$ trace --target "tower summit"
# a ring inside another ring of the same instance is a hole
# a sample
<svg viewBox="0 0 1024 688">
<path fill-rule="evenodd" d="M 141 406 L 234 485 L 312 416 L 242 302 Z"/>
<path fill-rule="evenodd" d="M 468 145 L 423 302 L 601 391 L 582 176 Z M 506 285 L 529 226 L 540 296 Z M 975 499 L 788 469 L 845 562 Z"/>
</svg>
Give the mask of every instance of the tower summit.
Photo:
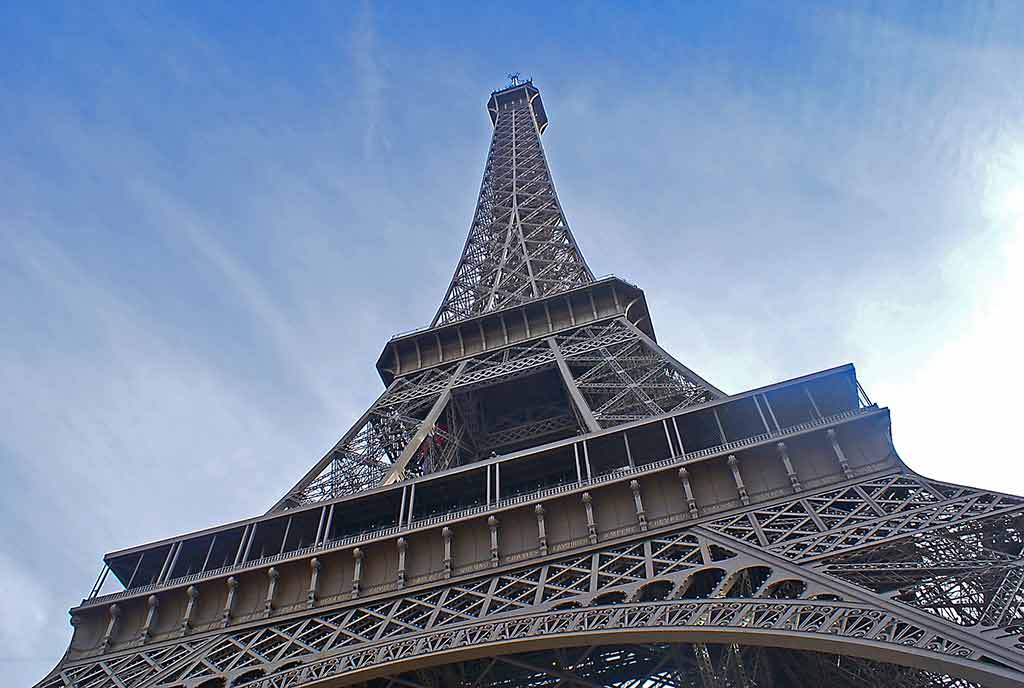
<svg viewBox="0 0 1024 688">
<path fill-rule="evenodd" d="M 486 107 L 494 128 L 474 216 L 460 260 L 430 327 L 390 339 L 376 362 L 385 390 L 330 450 L 263 515 L 110 553 L 90 594 L 70 612 L 74 632 L 69 650 L 38 688 L 416 687 L 637 686 L 1020 686 L 1024 678 L 1024 498 L 929 480 L 907 468 L 892 445 L 888 410 L 869 401 L 851 364 L 727 396 L 659 346 L 642 289 L 619 277 L 594 278 L 565 219 L 540 140 L 549 121 L 538 88 L 513 74 L 510 86 L 491 94 Z M 107 592 L 111 573 L 121 589 Z"/>
</svg>

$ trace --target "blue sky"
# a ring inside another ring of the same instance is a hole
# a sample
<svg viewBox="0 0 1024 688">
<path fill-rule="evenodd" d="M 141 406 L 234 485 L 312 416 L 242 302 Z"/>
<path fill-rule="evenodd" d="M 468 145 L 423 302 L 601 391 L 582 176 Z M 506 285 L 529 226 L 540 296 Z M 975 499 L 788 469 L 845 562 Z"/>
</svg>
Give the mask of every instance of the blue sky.
<svg viewBox="0 0 1024 688">
<path fill-rule="evenodd" d="M 552 120 L 544 141 L 567 216 L 595 274 L 616 273 L 645 287 L 661 343 L 714 384 L 732 393 L 852 360 L 873 399 L 892 408 L 896 446 L 911 467 L 934 477 L 1024 494 L 1024 475 L 1012 440 L 1017 418 L 1024 283 L 1024 51 L 1019 40 L 1024 11 L 1019 3 L 692 3 L 623 10 L 613 4 L 523 3 L 500 5 L 205 3 L 43 4 L 0 6 L 0 444 L 0 665 L 12 685 L 32 684 L 57 662 L 69 638 L 66 611 L 88 592 L 103 552 L 263 512 L 328 448 L 381 390 L 372 365 L 389 335 L 428 323 L 447 285 L 470 221 L 489 136 L 484 100 L 510 70 L 535 77 Z"/>
</svg>

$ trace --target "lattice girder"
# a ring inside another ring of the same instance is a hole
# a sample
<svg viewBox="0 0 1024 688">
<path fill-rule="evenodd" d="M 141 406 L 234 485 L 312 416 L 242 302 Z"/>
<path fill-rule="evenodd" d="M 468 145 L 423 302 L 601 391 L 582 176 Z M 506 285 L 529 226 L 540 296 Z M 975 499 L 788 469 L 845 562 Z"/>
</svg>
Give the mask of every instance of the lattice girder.
<svg viewBox="0 0 1024 688">
<path fill-rule="evenodd" d="M 996 634 L 1020 646 L 1021 627 L 1024 618 L 1024 509 L 1000 515 L 914 533 L 896 540 L 827 559 L 817 565 L 825 572 L 926 611 L 958 625 L 996 630 Z"/>
<path fill-rule="evenodd" d="M 387 390 L 331 451 L 278 504 L 275 509 L 327 500 L 377 486 L 391 475 L 408 478 L 461 465 L 462 455 L 477 456 L 510 443 L 542 438 L 586 424 L 580 417 L 590 414 L 601 427 L 609 427 L 712 401 L 721 394 L 668 356 L 625 318 L 618 317 L 497 349 L 395 378 Z M 555 368 L 559 351 L 564 358 L 574 379 L 565 382 L 577 386 L 588 409 L 572 406 L 569 413 L 554 413 L 491 437 L 475 437 L 473 409 L 459 403 L 460 395 Z M 404 455 L 405 464 L 395 469 L 394 464 Z"/>
<path fill-rule="evenodd" d="M 436 326 L 465 319 L 474 315 L 561 292 L 592 281 L 593 277 L 573 237 L 558 200 L 540 139 L 540 130 L 535 111 L 536 89 L 523 87 L 514 97 L 502 97 L 502 105 L 492 115 L 495 125 L 476 210 L 467 240 L 453 279 L 432 324 Z"/>
</svg>

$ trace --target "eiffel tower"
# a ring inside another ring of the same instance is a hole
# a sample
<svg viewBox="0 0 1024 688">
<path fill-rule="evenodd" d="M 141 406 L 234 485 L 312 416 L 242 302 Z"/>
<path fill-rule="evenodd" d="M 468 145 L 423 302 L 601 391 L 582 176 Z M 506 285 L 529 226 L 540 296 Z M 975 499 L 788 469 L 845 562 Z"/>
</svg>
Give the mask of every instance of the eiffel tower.
<svg viewBox="0 0 1024 688">
<path fill-rule="evenodd" d="M 74 634 L 66 654 L 38 688 L 192 688 L 588 686 L 728 687 L 839 686 L 1019 686 L 1024 682 L 1024 498 L 927 479 L 907 468 L 892 446 L 889 411 L 869 401 L 851 364 L 727 396 L 660 348 L 642 289 L 618 277 L 594 278 L 560 206 L 540 140 L 549 122 L 538 88 L 516 77 L 486 102 L 494 131 L 472 224 L 458 266 L 430 327 L 390 339 L 376 364 L 386 389 L 333 448 L 264 515 L 107 554 L 91 594 L 70 612 Z M 101 595 L 110 572 L 124 589 Z"/>
</svg>

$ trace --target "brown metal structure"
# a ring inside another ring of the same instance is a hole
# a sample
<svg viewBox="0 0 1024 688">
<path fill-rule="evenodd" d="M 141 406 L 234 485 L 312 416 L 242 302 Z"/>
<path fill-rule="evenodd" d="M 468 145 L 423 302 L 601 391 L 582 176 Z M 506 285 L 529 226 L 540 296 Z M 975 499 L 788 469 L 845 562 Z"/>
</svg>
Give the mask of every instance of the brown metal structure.
<svg viewBox="0 0 1024 688">
<path fill-rule="evenodd" d="M 907 468 L 891 444 L 889 412 L 867 399 L 850 364 L 735 395 L 725 395 L 658 346 L 642 290 L 616 277 L 594 279 L 570 231 L 552 183 L 540 136 L 549 122 L 536 86 L 515 80 L 487 101 L 494 132 L 471 230 L 451 284 L 430 327 L 389 340 L 377 364 L 386 389 L 350 431 L 265 515 L 108 554 L 93 592 L 70 612 L 75 634 L 64 658 L 38 688 L 172 688 L 340 686 L 675 686 L 1020 686 L 1024 678 L 1024 498 L 926 479 Z M 111 571 L 124 590 L 99 594 Z"/>
</svg>

